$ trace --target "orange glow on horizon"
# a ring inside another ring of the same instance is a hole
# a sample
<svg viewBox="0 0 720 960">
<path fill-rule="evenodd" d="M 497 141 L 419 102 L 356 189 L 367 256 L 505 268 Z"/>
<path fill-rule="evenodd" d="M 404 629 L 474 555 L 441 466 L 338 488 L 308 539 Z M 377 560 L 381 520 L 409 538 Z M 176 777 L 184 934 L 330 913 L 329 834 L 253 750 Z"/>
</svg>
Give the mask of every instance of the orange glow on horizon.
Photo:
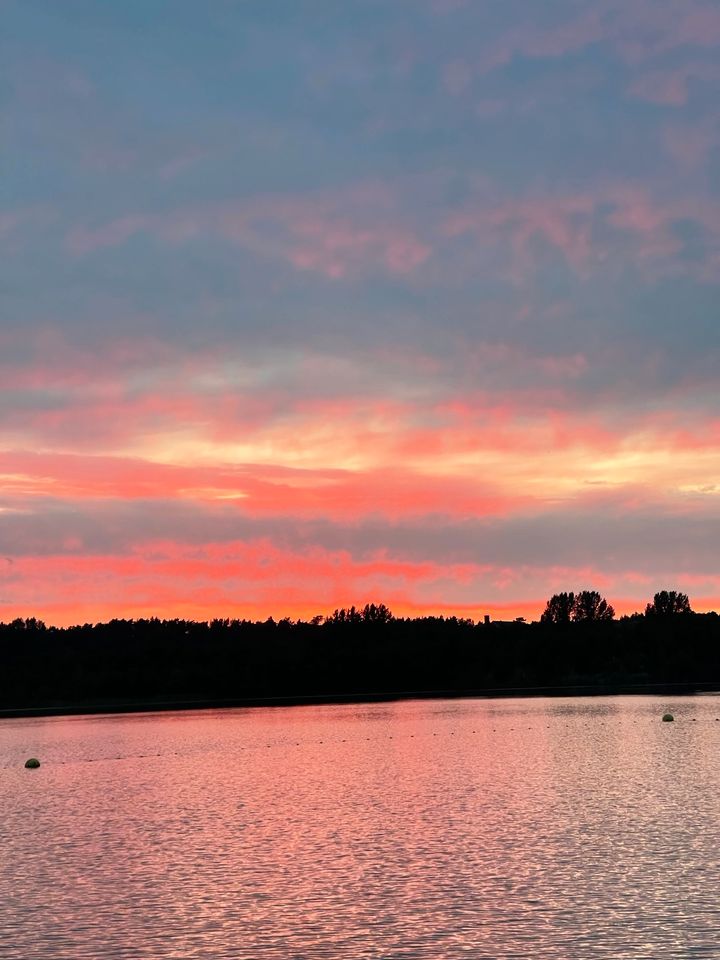
<svg viewBox="0 0 720 960">
<path fill-rule="evenodd" d="M 592 571 L 551 568 L 536 575 L 550 585 L 546 595 L 529 600 L 516 598 L 498 599 L 514 583 L 512 571 L 474 565 L 399 562 L 379 555 L 359 563 L 343 552 L 332 553 L 316 549 L 301 554 L 280 550 L 268 542 L 182 546 L 170 543 L 154 543 L 128 556 L 70 555 L 17 558 L 5 572 L 5 584 L 13 587 L 14 600 L 0 605 L 0 620 L 35 616 L 56 627 L 119 618 L 153 617 L 198 619 L 233 618 L 257 620 L 290 618 L 307 620 L 329 614 L 336 608 L 383 602 L 399 617 L 452 616 L 481 620 L 487 614 L 494 620 L 538 620 L 551 593 L 597 587 L 614 606 L 617 617 L 643 611 L 655 589 L 645 578 L 630 571 L 613 581 Z M 715 593 L 693 596 L 692 585 L 708 584 L 708 580 L 682 574 L 676 579 L 680 588 L 690 592 L 693 609 L 698 613 L 720 609 L 720 577 L 714 578 Z M 452 592 L 480 599 L 447 601 L 447 594 Z M 617 594 L 623 583 L 634 585 L 632 596 Z"/>
<path fill-rule="evenodd" d="M 199 621 L 228 618 L 264 621 L 271 617 L 277 621 L 286 618 L 309 621 L 316 615 L 327 616 L 337 608 L 354 606 L 361 607 L 366 603 L 391 601 L 387 604 L 397 618 L 438 617 L 468 618 L 480 623 L 486 614 L 491 617 L 491 622 L 510 621 L 523 617 L 527 623 L 538 621 L 546 601 L 516 603 L 505 607 L 493 603 L 463 606 L 446 607 L 440 604 L 425 604 L 379 597 L 352 597 L 328 607 L 327 603 L 307 601 L 285 605 L 281 603 L 274 607 L 255 603 L 229 604 L 223 601 L 183 599 L 174 596 L 164 598 L 160 605 L 147 600 L 142 603 L 117 601 L 112 604 L 78 602 L 56 603 L 44 609 L 22 605 L 3 605 L 0 614 L 0 622 L 8 622 L 16 618 L 37 617 L 49 626 L 64 627 L 82 624 L 106 622 L 112 619 L 136 619 L 157 617 L 161 619 L 185 619 Z M 720 612 L 720 593 L 716 596 L 697 598 L 691 602 L 695 613 Z M 617 617 L 644 612 L 645 604 L 630 600 L 620 600 L 612 602 Z"/>
</svg>

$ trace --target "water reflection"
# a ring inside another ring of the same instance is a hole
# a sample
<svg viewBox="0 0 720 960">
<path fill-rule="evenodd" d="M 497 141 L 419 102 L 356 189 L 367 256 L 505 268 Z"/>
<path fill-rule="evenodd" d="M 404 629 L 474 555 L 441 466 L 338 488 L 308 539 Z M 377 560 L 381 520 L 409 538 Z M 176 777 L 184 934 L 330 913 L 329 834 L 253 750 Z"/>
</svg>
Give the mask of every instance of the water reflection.
<svg viewBox="0 0 720 960">
<path fill-rule="evenodd" d="M 435 701 L 17 721 L 0 723 L 0 780 L 4 802 L 0 831 L 0 956 L 9 960 L 200 958 L 428 958 L 656 958 L 717 957 L 720 912 L 714 894 L 720 825 L 720 700 L 713 698 L 638 698 Z M 44 760 L 41 769 L 28 774 L 21 762 L 31 753 Z M 674 726 L 658 722 L 666 708 L 678 718 Z"/>
</svg>

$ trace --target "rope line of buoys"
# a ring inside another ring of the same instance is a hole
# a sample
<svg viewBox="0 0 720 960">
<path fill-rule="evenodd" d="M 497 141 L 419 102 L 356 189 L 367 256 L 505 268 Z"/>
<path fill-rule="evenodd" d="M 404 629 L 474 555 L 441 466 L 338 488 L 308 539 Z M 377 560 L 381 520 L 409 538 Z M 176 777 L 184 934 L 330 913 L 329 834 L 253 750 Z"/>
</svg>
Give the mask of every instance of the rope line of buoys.
<svg viewBox="0 0 720 960">
<path fill-rule="evenodd" d="M 83 762 L 96 762 L 118 760 L 127 760 L 148 758 L 153 756 L 162 757 L 162 753 L 155 754 L 136 754 L 128 756 L 86 758 Z M 29 757 L 24 764 L 25 769 L 37 769 L 42 765 L 37 757 Z M 664 723 L 674 722 L 675 718 L 672 713 L 666 712 L 661 718 Z M 282 746 L 282 743 L 267 743 L 263 746 L 269 749 L 275 746 Z M 311 746 L 313 742 L 309 741 L 305 744 L 295 741 L 294 746 Z M 316 746 L 334 742 L 333 741 L 320 740 L 315 742 Z M 386 734 L 384 739 L 393 740 L 396 735 Z M 456 731 L 450 730 L 445 733 L 450 736 L 455 736 Z M 433 730 L 430 735 L 435 738 L 441 734 Z M 173 751 L 166 756 L 179 756 L 178 751 Z M 411 739 L 415 738 L 416 734 L 407 734 L 406 736 Z M 350 742 L 346 739 L 336 741 L 343 744 Z M 253 749 L 242 745 L 239 750 Z M 693 722 L 697 722 L 697 717 L 688 718 Z M 716 722 L 720 722 L 720 717 L 711 718 Z M 497 732 L 497 728 L 493 727 L 488 732 Z M 364 737 L 365 742 L 370 742 L 372 738 Z M 476 735 L 478 730 L 474 729 L 469 732 Z M 61 766 L 69 761 L 58 761 Z M 510 726 L 509 731 L 514 732 L 515 728 Z M 545 729 L 550 729 L 551 725 L 547 724 Z M 532 730 L 531 725 L 527 730 Z"/>
</svg>

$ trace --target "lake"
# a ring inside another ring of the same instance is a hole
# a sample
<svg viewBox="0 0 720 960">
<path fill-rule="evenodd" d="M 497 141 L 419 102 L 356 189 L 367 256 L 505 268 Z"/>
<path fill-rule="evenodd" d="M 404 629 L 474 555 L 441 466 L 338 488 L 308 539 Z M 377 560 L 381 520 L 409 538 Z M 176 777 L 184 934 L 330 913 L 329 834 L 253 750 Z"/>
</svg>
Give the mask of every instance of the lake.
<svg viewBox="0 0 720 960">
<path fill-rule="evenodd" d="M 720 952 L 720 696 L 630 697 L 421 701 L 4 720 L 0 724 L 0 956 L 5 960 L 136 960 L 210 958 L 259 960 L 512 958 L 541 960 L 717 958 Z M 40 770 L 22 768 L 30 755 L 42 759 Z M 677 722 L 660 722 L 669 708 Z"/>
</svg>

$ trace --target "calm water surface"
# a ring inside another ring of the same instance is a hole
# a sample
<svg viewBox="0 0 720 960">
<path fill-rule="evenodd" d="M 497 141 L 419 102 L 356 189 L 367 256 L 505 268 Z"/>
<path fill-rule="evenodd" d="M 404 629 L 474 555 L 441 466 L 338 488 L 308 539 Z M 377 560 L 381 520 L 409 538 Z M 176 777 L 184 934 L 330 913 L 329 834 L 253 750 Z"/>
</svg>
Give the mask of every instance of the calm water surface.
<svg viewBox="0 0 720 960">
<path fill-rule="evenodd" d="M 540 960 L 716 958 L 720 951 L 720 697 L 437 701 L 0 721 L 0 958 L 11 960 L 153 960 L 157 958 L 245 958 L 249 960 L 518 958 Z M 27 772 L 21 764 L 30 755 L 42 758 L 42 768 Z M 659 722 L 666 708 L 677 715 L 674 725 Z"/>
</svg>

